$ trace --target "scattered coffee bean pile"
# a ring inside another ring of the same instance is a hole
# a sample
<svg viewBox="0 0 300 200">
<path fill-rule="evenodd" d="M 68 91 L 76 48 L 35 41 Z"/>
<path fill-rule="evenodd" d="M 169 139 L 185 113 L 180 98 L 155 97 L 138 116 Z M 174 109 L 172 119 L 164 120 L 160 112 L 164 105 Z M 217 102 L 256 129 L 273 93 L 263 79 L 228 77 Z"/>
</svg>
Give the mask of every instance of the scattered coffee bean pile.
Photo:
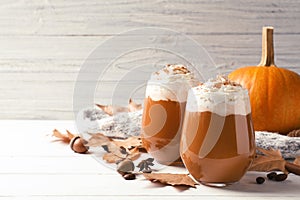
<svg viewBox="0 0 300 200">
<path fill-rule="evenodd" d="M 281 172 L 279 173 L 275 172 L 271 172 L 267 174 L 267 178 L 270 180 L 280 182 L 286 180 L 288 176 L 287 174 Z M 265 178 L 263 177 L 257 177 L 256 179 L 256 183 L 259 184 L 263 184 L 265 182 Z"/>
</svg>

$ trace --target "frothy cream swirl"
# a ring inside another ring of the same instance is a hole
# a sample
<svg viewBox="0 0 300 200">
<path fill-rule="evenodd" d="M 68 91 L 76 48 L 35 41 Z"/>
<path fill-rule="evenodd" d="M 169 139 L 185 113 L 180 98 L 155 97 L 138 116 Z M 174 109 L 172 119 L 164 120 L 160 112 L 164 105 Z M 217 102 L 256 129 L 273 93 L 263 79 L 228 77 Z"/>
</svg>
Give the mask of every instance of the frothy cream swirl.
<svg viewBox="0 0 300 200">
<path fill-rule="evenodd" d="M 150 79 L 148 82 L 146 92 L 146 97 L 150 97 L 151 99 L 156 101 L 163 100 L 167 101 L 168 100 L 182 102 L 186 102 L 188 91 L 190 88 L 196 86 L 198 82 L 195 78 L 193 73 L 185 66 L 180 64 L 167 64 L 160 70 L 152 74 Z"/>
<path fill-rule="evenodd" d="M 218 114 L 222 116 L 226 116 L 231 114 L 248 115 L 251 111 L 248 93 L 247 89 L 244 88 L 240 85 L 227 79 L 227 77 L 223 76 L 217 76 L 217 78 L 208 80 L 207 82 L 203 83 L 198 86 L 192 88 L 189 92 L 188 97 L 188 101 L 186 110 L 190 112 L 200 112 L 209 111 Z"/>
</svg>

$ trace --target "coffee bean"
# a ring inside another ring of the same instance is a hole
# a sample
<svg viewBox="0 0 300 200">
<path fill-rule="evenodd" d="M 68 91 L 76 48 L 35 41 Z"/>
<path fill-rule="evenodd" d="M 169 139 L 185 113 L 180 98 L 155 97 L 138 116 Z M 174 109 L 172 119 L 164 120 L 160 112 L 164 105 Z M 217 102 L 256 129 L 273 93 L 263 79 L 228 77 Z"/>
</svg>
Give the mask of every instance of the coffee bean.
<svg viewBox="0 0 300 200">
<path fill-rule="evenodd" d="M 283 173 L 281 174 L 277 174 L 275 178 L 275 181 L 283 181 L 287 179 L 288 175 Z"/>
<path fill-rule="evenodd" d="M 126 180 L 134 180 L 136 178 L 135 174 L 129 173 L 126 174 L 122 177 Z"/>
<path fill-rule="evenodd" d="M 263 184 L 265 182 L 265 178 L 261 177 L 257 177 L 256 179 L 256 183 L 259 184 Z"/>
<path fill-rule="evenodd" d="M 277 173 L 275 172 L 270 172 L 272 173 L 268 173 L 267 176 L 269 180 L 275 180 L 275 178 L 277 175 Z"/>
</svg>

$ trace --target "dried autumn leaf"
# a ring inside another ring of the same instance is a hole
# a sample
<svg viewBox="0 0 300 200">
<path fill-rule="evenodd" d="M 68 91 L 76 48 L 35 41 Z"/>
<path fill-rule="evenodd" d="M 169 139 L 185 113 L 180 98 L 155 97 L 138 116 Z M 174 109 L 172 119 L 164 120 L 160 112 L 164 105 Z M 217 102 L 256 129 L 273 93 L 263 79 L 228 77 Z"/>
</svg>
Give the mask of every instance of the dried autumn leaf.
<svg viewBox="0 0 300 200">
<path fill-rule="evenodd" d="M 300 156 L 299 156 L 297 157 L 296 157 L 293 163 L 300 166 Z"/>
<path fill-rule="evenodd" d="M 111 143 L 113 140 L 110 138 L 101 133 L 97 133 L 95 134 L 90 134 L 92 135 L 91 137 L 88 141 L 86 145 L 91 147 L 95 147 L 105 145 Z"/>
<path fill-rule="evenodd" d="M 127 158 L 133 161 L 138 159 L 139 158 L 141 154 L 138 147 L 136 147 L 134 148 L 129 150 L 129 154 L 128 154 Z"/>
<path fill-rule="evenodd" d="M 101 109 L 106 113 L 111 116 L 118 113 L 123 112 L 130 112 L 137 111 L 141 109 L 142 109 L 142 105 L 140 104 L 135 103 L 131 98 L 127 107 L 114 105 L 106 105 L 96 104 L 96 106 L 97 106 Z"/>
<path fill-rule="evenodd" d="M 128 109 L 130 113 L 131 112 L 137 111 L 142 109 L 142 104 L 139 104 L 135 103 L 131 98 L 129 101 Z"/>
<path fill-rule="evenodd" d="M 286 168 L 289 172 L 300 176 L 300 156 L 297 156 L 293 162 L 294 163 L 286 162 L 285 168 L 286 166 Z"/>
<path fill-rule="evenodd" d="M 274 170 L 280 170 L 284 172 L 285 170 L 285 161 L 278 158 L 275 158 L 263 156 L 258 156 L 253 162 L 249 170 L 250 171 L 261 171 L 266 172 Z"/>
<path fill-rule="evenodd" d="M 110 153 L 105 153 L 102 158 L 104 160 L 108 163 L 116 163 L 120 161 L 125 159 L 126 157 L 127 156 L 121 157 L 120 157 L 113 153 L 109 152 Z"/>
<path fill-rule="evenodd" d="M 286 162 L 285 166 L 286 170 L 290 173 L 292 173 L 296 175 L 300 175 L 300 165 L 294 163 L 288 162 Z"/>
<path fill-rule="evenodd" d="M 129 159 L 133 161 L 139 158 L 140 157 L 140 153 L 137 148 L 136 148 L 129 150 L 129 153 L 125 154 L 120 153 L 119 151 L 109 152 L 104 154 L 102 158 L 107 162 L 110 163 L 116 163 L 120 161 L 125 159 Z"/>
<path fill-rule="evenodd" d="M 66 132 L 68 133 L 64 134 L 62 133 L 56 129 L 54 129 L 53 132 L 52 136 L 56 137 L 57 138 L 61 141 L 65 143 L 69 143 L 74 136 L 75 138 L 75 134 L 73 134 L 67 130 Z"/>
<path fill-rule="evenodd" d="M 135 147 L 140 148 L 144 147 L 142 145 L 141 137 L 137 136 L 131 136 L 126 139 L 122 140 L 114 140 L 114 141 L 117 145 L 122 146 L 128 149 L 134 148 Z"/>
<path fill-rule="evenodd" d="M 144 177 L 148 180 L 152 181 L 153 182 L 159 182 L 163 184 L 175 186 L 177 185 L 193 187 L 195 188 L 197 184 L 197 182 L 196 182 L 186 174 L 180 174 L 162 173 L 143 173 Z"/>
<path fill-rule="evenodd" d="M 109 163 L 115 163 L 126 158 L 129 154 L 126 152 L 124 153 L 120 147 L 115 145 L 114 143 L 107 143 L 109 144 L 105 145 L 107 151 L 108 152 L 104 154 L 102 158 Z"/>
<path fill-rule="evenodd" d="M 74 136 L 75 138 L 75 134 L 71 133 L 70 131 L 66 130 L 68 138 L 69 138 L 71 141 Z"/>
<path fill-rule="evenodd" d="M 280 150 L 276 150 L 271 148 L 270 150 L 262 149 L 264 148 L 259 148 L 257 147 L 256 149 L 265 155 L 270 157 L 274 157 L 283 159 L 281 154 Z"/>
<path fill-rule="evenodd" d="M 105 105 L 97 104 L 95 105 L 97 106 L 101 109 L 106 113 L 111 116 L 117 113 L 123 112 L 127 112 L 130 110 L 126 107 L 118 106 L 109 105 Z"/>
<path fill-rule="evenodd" d="M 123 140 L 119 139 L 112 139 L 108 137 L 101 133 L 96 133 L 98 134 L 92 134 L 91 138 L 88 141 L 86 145 L 91 147 L 95 147 L 100 146 L 107 145 L 109 144 L 110 148 L 112 145 L 120 147 L 123 147 L 129 150 L 136 147 L 140 149 L 141 148 L 143 148 L 141 140 L 142 139 L 138 136 L 132 136 L 128 138 Z"/>
<path fill-rule="evenodd" d="M 267 150 L 259 148 L 257 148 L 260 152 L 264 154 L 265 155 L 257 155 L 257 156 L 254 160 L 250 168 L 249 167 L 249 171 L 261 171 L 266 172 L 274 170 L 279 170 L 283 172 L 286 172 L 285 165 L 286 161 L 283 159 L 279 150 L 275 150 L 273 149 Z"/>
<path fill-rule="evenodd" d="M 108 152 L 103 155 L 103 159 L 109 163 L 115 163 L 126 158 L 133 160 L 136 160 L 140 155 L 139 149 L 141 145 L 141 141 L 138 137 L 134 137 L 123 140 L 114 140 L 100 133 L 96 133 L 98 134 L 92 134 L 86 145 L 92 147 L 97 147 L 101 146 L 102 148 Z"/>
</svg>

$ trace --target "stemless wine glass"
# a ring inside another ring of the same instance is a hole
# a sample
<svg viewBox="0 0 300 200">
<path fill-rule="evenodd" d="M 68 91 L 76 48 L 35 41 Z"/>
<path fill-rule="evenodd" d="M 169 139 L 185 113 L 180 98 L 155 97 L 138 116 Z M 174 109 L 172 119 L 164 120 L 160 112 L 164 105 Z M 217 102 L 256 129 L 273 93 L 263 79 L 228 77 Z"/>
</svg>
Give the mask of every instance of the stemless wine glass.
<svg viewBox="0 0 300 200">
<path fill-rule="evenodd" d="M 248 169 L 255 155 L 255 139 L 251 116 L 251 109 L 247 90 L 223 77 L 219 77 L 216 79 L 210 80 L 203 84 L 189 90 L 187 101 L 180 146 L 180 151 L 181 157 L 187 169 L 194 178 L 201 183 L 206 185 L 220 187 L 239 181 Z"/>
<path fill-rule="evenodd" d="M 187 93 L 190 88 L 198 83 L 194 78 L 194 75 L 183 65 L 174 64 L 172 65 L 167 65 L 162 69 L 152 74 L 150 79 L 147 84 L 145 101 L 144 102 L 144 106 L 142 124 L 142 131 L 141 133 L 143 145 L 150 154 L 154 157 L 156 161 L 167 166 L 180 158 L 179 148 L 180 142 L 182 125 L 186 103 Z"/>
</svg>

